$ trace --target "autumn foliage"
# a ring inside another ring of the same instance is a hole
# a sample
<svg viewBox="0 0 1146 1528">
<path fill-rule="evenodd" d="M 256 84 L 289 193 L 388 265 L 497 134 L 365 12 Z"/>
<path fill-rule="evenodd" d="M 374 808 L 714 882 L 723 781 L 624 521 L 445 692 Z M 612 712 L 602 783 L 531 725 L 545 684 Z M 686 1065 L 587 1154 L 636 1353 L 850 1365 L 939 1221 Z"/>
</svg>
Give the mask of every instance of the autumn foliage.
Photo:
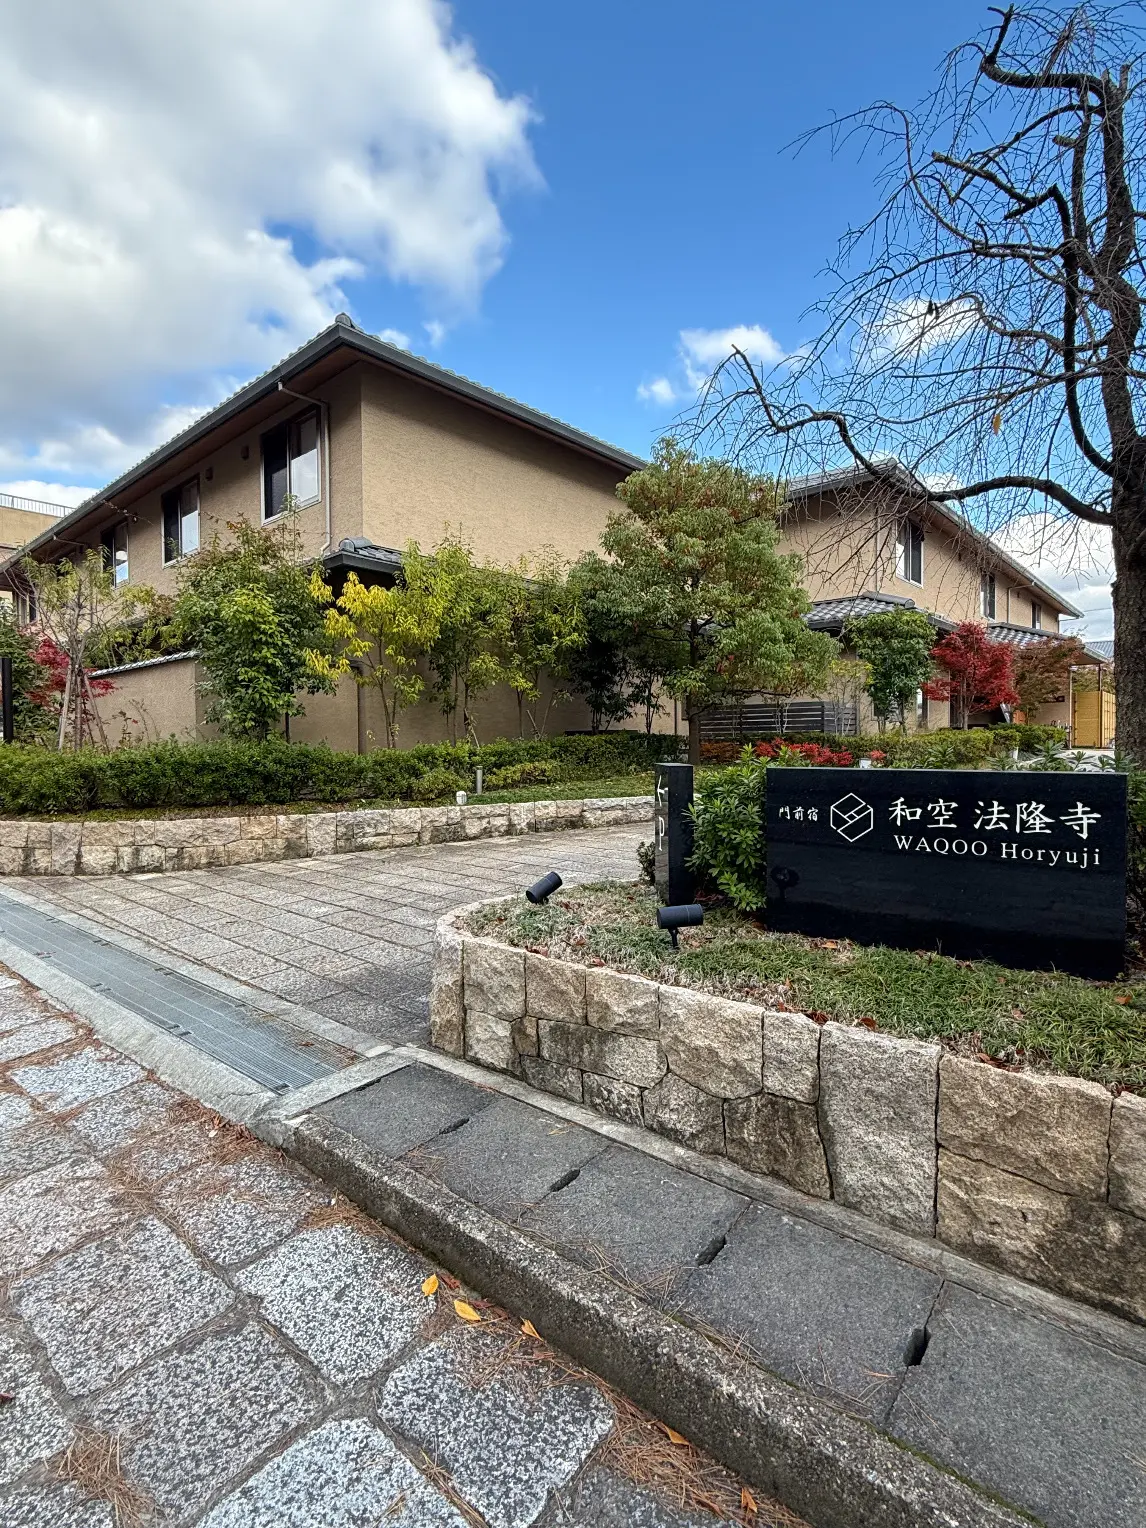
<svg viewBox="0 0 1146 1528">
<path fill-rule="evenodd" d="M 1093 665 L 1094 660 L 1089 656 L 1082 641 L 1073 635 L 1031 643 L 1019 649 L 1014 662 L 1014 687 L 1018 696 L 1018 705 L 1028 720 L 1037 708 L 1065 695 L 1069 691 L 1071 668 Z"/>
<path fill-rule="evenodd" d="M 926 683 L 924 690 L 929 699 L 952 702 L 953 720 L 957 715 L 965 726 L 971 712 L 1015 704 L 1019 699 L 1014 682 L 1015 649 L 1011 644 L 992 640 L 983 625 L 975 622 L 964 622 L 932 648 L 932 657 L 947 672 Z"/>
</svg>

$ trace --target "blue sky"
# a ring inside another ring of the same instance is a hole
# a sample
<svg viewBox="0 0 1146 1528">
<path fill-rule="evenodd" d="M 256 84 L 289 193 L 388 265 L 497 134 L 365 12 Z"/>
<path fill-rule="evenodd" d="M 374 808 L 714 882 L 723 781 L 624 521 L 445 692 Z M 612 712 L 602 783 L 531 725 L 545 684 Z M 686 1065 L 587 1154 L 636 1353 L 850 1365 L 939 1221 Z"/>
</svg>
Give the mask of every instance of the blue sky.
<svg viewBox="0 0 1146 1528">
<path fill-rule="evenodd" d="M 3 1 L 7 109 L 0 138 L 0 323 L 10 340 L 0 353 L 0 486 L 73 502 L 323 325 L 338 307 L 432 359 L 635 451 L 645 452 L 688 401 L 687 375 L 718 330 L 759 327 L 787 352 L 816 328 L 804 311 L 824 290 L 819 274 L 842 231 L 874 206 L 873 165 L 815 144 L 797 157 L 784 146 L 801 131 L 882 97 L 912 103 L 929 88 L 946 50 L 986 23 L 985 3 L 811 0 L 803 7 L 734 0 L 717 3 L 491 0 L 329 0 L 318 10 L 303 0 L 92 0 L 79 22 L 72 0 Z M 1105 635 L 1103 550 L 1097 572 L 1066 581 L 1096 613 L 1087 630 Z M 1061 583 L 1064 556 L 1044 552 L 1040 571 Z"/>
</svg>

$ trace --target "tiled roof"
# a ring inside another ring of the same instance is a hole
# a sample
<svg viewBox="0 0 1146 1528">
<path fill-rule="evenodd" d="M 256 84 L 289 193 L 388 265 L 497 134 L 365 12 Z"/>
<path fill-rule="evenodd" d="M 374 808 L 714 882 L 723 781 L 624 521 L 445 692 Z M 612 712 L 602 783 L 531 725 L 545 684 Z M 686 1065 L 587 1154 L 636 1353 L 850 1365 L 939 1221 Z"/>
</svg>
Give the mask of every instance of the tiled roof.
<svg viewBox="0 0 1146 1528">
<path fill-rule="evenodd" d="M 841 597 L 813 602 L 805 622 L 813 629 L 831 631 L 840 629 L 850 620 L 898 609 L 920 610 L 934 626 L 943 631 L 954 630 L 954 623 L 942 616 L 920 608 L 909 598 L 887 594 L 867 592 L 858 595 Z"/>
<path fill-rule="evenodd" d="M 1110 661 L 1114 660 L 1114 641 L 1109 639 L 1087 641 L 1087 647 L 1089 651 Z"/>
<path fill-rule="evenodd" d="M 989 634 L 993 640 L 1007 643 L 1021 647 L 1033 645 L 1042 642 L 1061 639 L 1071 634 L 1069 633 L 1042 630 L 1007 622 L 993 622 L 988 625 Z M 1113 654 L 1113 643 L 1096 642 L 1084 644 L 1089 654 L 1104 661 L 1111 661 Z M 1102 651 L 1103 648 L 1110 648 L 1109 652 Z"/>
</svg>

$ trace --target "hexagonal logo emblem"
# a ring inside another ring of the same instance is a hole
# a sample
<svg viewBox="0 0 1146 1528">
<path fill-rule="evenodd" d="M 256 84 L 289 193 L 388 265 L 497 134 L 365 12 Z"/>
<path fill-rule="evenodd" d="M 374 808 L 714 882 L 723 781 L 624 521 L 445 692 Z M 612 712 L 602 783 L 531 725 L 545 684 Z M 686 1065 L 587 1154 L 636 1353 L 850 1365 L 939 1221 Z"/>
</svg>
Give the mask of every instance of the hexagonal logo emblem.
<svg viewBox="0 0 1146 1528">
<path fill-rule="evenodd" d="M 830 808 L 830 820 L 832 828 L 849 842 L 854 843 L 872 830 L 874 826 L 874 812 L 872 806 L 854 793 L 849 793 L 832 804 Z"/>
</svg>

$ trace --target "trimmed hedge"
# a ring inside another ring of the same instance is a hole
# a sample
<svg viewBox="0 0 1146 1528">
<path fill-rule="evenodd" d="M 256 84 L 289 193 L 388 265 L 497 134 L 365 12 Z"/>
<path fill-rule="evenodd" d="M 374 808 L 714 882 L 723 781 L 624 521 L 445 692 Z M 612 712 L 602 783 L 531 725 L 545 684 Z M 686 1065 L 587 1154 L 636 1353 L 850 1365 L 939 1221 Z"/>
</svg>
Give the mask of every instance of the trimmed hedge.
<svg viewBox="0 0 1146 1528">
<path fill-rule="evenodd" d="M 225 741 L 197 743 L 166 742 L 105 752 L 91 748 L 61 753 L 34 746 L 0 746 L 0 811 L 7 815 L 72 814 L 109 810 L 283 804 L 297 801 L 418 800 L 429 786 L 442 792 L 447 774 L 472 788 L 476 766 L 481 765 L 488 779 L 493 771 L 540 761 L 551 761 L 560 779 L 602 779 L 651 768 L 656 761 L 679 757 L 682 742 L 670 736 L 632 732 L 613 732 L 524 740 L 499 740 L 484 746 L 439 744 L 355 754 L 277 739 L 260 742 Z"/>
</svg>

